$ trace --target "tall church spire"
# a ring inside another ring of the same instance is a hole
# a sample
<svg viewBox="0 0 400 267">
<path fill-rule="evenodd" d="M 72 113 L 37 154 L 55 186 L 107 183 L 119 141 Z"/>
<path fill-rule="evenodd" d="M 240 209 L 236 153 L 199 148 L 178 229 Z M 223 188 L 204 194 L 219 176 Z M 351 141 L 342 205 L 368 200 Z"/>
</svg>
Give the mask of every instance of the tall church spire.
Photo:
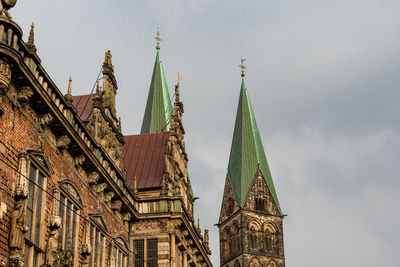
<svg viewBox="0 0 400 267">
<path fill-rule="evenodd" d="M 170 97 L 164 72 L 162 63 L 160 57 L 160 47 L 159 45 L 161 40 L 159 31 L 158 30 L 155 39 L 158 42 L 156 47 L 157 51 L 155 63 L 150 87 L 147 102 L 144 116 L 141 129 L 141 134 L 150 133 L 155 133 L 170 130 L 170 120 L 172 112 L 172 107 Z"/>
<path fill-rule="evenodd" d="M 270 172 L 260 135 L 251 103 L 248 94 L 244 77 L 244 59 L 242 59 L 242 63 L 240 66 L 242 70 L 242 79 L 239 102 L 237 112 L 232 143 L 228 168 L 228 175 L 240 207 L 244 205 L 248 193 L 257 175 L 258 171 L 261 171 L 277 207 L 280 210 L 279 202 L 277 196 Z"/>
</svg>

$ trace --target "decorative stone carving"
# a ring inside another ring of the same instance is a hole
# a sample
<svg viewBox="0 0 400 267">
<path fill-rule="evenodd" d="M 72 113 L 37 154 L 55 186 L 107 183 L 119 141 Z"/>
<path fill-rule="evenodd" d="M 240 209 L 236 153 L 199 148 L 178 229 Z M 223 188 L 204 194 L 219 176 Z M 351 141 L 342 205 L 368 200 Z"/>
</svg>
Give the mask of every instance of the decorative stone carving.
<svg viewBox="0 0 400 267">
<path fill-rule="evenodd" d="M 57 147 L 60 149 L 67 149 L 71 141 L 71 139 L 66 135 L 62 135 L 64 136 L 60 136 L 57 140 Z"/>
<path fill-rule="evenodd" d="M 58 256 L 57 258 L 58 250 L 57 252 L 58 247 L 58 243 L 59 233 L 58 228 L 51 228 L 49 237 L 46 250 L 46 264 L 50 265 L 51 266 L 56 263 Z"/>
<path fill-rule="evenodd" d="M 99 178 L 100 177 L 98 172 L 92 172 L 88 175 L 87 180 L 90 185 L 92 185 L 96 184 Z"/>
<path fill-rule="evenodd" d="M 122 201 L 120 200 L 115 200 L 111 202 L 111 209 L 113 210 L 117 210 L 119 211 L 121 209 L 122 205 Z"/>
<path fill-rule="evenodd" d="M 103 193 L 105 189 L 107 186 L 107 184 L 106 183 L 102 183 L 96 186 L 96 193 Z"/>
<path fill-rule="evenodd" d="M 114 192 L 108 192 L 104 194 L 104 201 L 106 204 L 110 202 L 114 195 Z"/>
<path fill-rule="evenodd" d="M 74 198 L 80 200 L 80 199 L 79 195 L 75 189 L 71 184 L 67 183 L 66 183 L 62 185 L 65 190 Z"/>
<path fill-rule="evenodd" d="M 207 252 L 211 252 L 209 246 L 209 231 L 210 230 L 206 229 L 204 231 L 204 243 L 207 250 Z"/>
<path fill-rule="evenodd" d="M 32 95 L 33 95 L 33 90 L 28 86 L 23 86 L 17 90 L 17 100 L 21 102 L 22 103 L 27 103 Z"/>
<path fill-rule="evenodd" d="M 122 215 L 122 219 L 126 222 L 129 222 L 131 219 L 131 214 L 128 212 L 127 212 Z"/>
<path fill-rule="evenodd" d="M 14 210 L 11 216 L 11 226 L 9 238 L 9 244 L 11 257 L 23 257 L 23 252 L 25 244 L 24 238 L 25 234 L 28 230 L 25 224 L 26 211 L 25 204 L 25 199 L 21 198 L 16 202 Z"/>
<path fill-rule="evenodd" d="M 47 113 L 39 117 L 39 124 L 43 127 L 48 126 L 53 120 L 53 116 L 49 113 Z"/>
<path fill-rule="evenodd" d="M 6 94 L 10 87 L 9 88 L 11 81 L 11 67 L 8 63 L 3 60 L 0 60 L 0 96 Z"/>
<path fill-rule="evenodd" d="M 15 187 L 14 196 L 15 200 L 21 199 L 25 199 L 28 197 L 27 176 L 27 153 L 23 152 L 19 154 L 19 169 L 18 167 L 19 173 L 17 183 Z"/>
<path fill-rule="evenodd" d="M 75 166 L 82 166 L 85 160 L 85 157 L 83 155 L 79 155 L 79 156 L 75 158 Z"/>
</svg>

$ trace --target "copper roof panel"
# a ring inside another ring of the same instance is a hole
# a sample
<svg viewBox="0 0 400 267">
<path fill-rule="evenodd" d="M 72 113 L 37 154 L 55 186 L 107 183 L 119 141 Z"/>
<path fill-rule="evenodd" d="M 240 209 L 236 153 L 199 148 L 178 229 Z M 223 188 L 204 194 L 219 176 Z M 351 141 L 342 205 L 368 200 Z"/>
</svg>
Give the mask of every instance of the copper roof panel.
<svg viewBox="0 0 400 267">
<path fill-rule="evenodd" d="M 75 107 L 77 111 L 78 116 L 82 119 L 81 120 L 85 121 L 91 118 L 93 114 L 93 102 L 94 94 L 88 94 L 90 95 L 85 95 L 73 96 L 73 104 Z"/>
<path fill-rule="evenodd" d="M 124 136 L 125 144 L 123 150 L 124 161 L 126 169 L 127 184 L 132 188 L 134 188 L 134 178 L 136 177 L 137 188 L 140 189 L 159 188 L 162 184 L 162 179 L 165 163 L 166 142 L 169 136 L 169 132 L 162 132 L 160 133 Z"/>
</svg>

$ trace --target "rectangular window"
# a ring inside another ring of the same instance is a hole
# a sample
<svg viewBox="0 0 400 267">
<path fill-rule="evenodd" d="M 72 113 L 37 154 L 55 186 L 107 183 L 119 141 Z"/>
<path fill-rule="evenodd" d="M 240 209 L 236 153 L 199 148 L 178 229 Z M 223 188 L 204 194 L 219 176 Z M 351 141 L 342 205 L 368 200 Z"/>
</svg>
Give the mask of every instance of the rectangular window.
<svg viewBox="0 0 400 267">
<path fill-rule="evenodd" d="M 78 217 L 79 211 L 74 203 L 69 200 L 64 194 L 60 193 L 59 215 L 61 219 L 61 227 L 59 231 L 59 244 L 61 249 L 65 250 L 70 249 L 75 255 L 77 235 L 79 231 L 77 229 L 78 221 Z"/>
<path fill-rule="evenodd" d="M 135 240 L 134 243 L 136 253 L 135 254 L 135 267 L 144 267 L 144 240 L 142 239 L 140 240 Z"/>
<path fill-rule="evenodd" d="M 114 246 L 113 249 L 112 260 L 114 264 L 112 265 L 115 267 L 126 267 L 127 265 L 127 255 L 118 248 L 119 247 Z"/>
<path fill-rule="evenodd" d="M 158 245 L 156 237 L 155 239 L 147 239 L 147 261 L 148 265 L 153 266 L 157 266 L 157 262 L 158 256 L 157 258 L 158 249 Z"/>
<path fill-rule="evenodd" d="M 42 173 L 31 163 L 30 164 L 29 170 L 28 193 L 29 193 L 27 201 L 26 218 L 26 226 L 28 227 L 28 231 L 25 236 L 25 250 L 24 254 L 25 262 L 25 266 L 38 266 L 41 262 L 41 257 L 42 255 L 40 247 L 41 237 L 42 231 L 42 209 L 44 196 L 44 192 L 46 185 L 46 180 Z"/>
<path fill-rule="evenodd" d="M 104 262 L 103 260 L 104 258 L 103 251 L 104 253 L 105 239 L 103 233 L 99 230 L 93 225 L 91 225 L 90 235 L 90 239 L 92 247 L 92 252 L 90 262 L 90 266 L 93 267 L 102 267 Z"/>
</svg>

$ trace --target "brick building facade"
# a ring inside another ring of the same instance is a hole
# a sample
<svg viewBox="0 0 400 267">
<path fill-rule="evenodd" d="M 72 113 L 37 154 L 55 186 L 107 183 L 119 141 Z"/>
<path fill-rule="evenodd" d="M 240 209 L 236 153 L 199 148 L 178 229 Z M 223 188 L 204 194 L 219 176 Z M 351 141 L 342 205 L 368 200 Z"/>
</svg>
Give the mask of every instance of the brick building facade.
<svg viewBox="0 0 400 267">
<path fill-rule="evenodd" d="M 95 92 L 81 96 L 73 96 L 70 82 L 67 94 L 63 95 L 41 64 L 34 42 L 34 30 L 33 25 L 26 43 L 22 38 L 22 31 L 9 15 L 9 9 L 15 5 L 16 0 L 0 0 L 0 266 L 122 266 L 211 266 L 207 229 L 203 232 L 195 224 L 193 213 L 194 200 L 187 168 L 188 159 L 185 151 L 184 130 L 182 122 L 183 106 L 179 94 L 179 86 L 175 87 L 175 101 L 171 104 L 160 59 L 158 44 L 155 65 L 141 134 L 124 136 L 121 131 L 121 122 L 118 118 L 115 103 L 118 88 L 110 51 L 106 52 L 102 70 L 102 77 L 98 81 Z"/>
</svg>

